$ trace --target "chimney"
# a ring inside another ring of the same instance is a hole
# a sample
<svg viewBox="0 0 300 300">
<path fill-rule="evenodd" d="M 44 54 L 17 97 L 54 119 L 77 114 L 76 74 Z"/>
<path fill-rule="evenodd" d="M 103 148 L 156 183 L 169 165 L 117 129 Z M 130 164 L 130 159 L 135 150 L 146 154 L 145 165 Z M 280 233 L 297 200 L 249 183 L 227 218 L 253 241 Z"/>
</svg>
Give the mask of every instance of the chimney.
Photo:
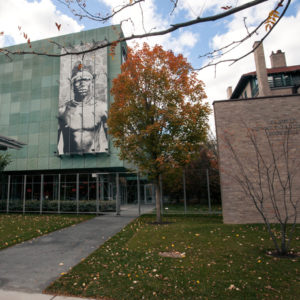
<svg viewBox="0 0 300 300">
<path fill-rule="evenodd" d="M 280 50 L 278 50 L 275 54 L 272 50 L 272 54 L 270 55 L 271 65 L 272 68 L 285 67 L 286 67 L 286 62 L 285 53 Z"/>
<path fill-rule="evenodd" d="M 232 95 L 232 86 L 229 86 L 227 89 L 227 99 L 230 99 Z"/>
<path fill-rule="evenodd" d="M 256 70 L 258 84 L 259 92 L 258 96 L 261 97 L 267 96 L 271 95 L 271 91 L 269 86 L 267 72 L 265 59 L 263 46 L 262 42 L 257 48 L 258 43 L 260 42 L 256 41 L 253 46 L 253 48 L 257 47 L 254 51 L 254 56 L 255 60 Z"/>
</svg>

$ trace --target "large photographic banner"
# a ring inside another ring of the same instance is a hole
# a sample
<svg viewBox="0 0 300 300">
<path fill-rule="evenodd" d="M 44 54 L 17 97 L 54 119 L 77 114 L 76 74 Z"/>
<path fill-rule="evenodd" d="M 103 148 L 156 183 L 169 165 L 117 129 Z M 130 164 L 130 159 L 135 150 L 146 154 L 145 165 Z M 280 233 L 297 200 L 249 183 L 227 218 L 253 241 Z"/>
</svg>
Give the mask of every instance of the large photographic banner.
<svg viewBox="0 0 300 300">
<path fill-rule="evenodd" d="M 105 48 L 79 55 L 68 55 L 60 57 L 60 77 L 59 100 L 59 112 L 58 119 L 59 123 L 58 136 L 58 151 L 59 155 L 66 154 L 74 154 L 95 153 L 108 152 L 107 121 L 107 50 Z M 90 48 L 90 43 L 83 46 L 78 46 L 68 50 L 78 51 Z"/>
</svg>

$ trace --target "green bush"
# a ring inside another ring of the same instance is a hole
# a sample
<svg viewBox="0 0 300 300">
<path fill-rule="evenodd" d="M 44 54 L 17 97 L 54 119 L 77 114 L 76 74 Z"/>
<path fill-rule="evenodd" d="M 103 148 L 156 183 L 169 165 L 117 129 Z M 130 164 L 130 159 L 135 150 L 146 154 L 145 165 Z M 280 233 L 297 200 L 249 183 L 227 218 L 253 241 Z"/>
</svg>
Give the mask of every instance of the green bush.
<svg viewBox="0 0 300 300">
<path fill-rule="evenodd" d="M 78 204 L 78 208 L 79 212 L 96 212 L 97 208 L 96 207 L 96 201 L 94 200 L 86 201 L 88 200 L 81 200 Z M 60 212 L 77 212 L 77 204 L 76 200 L 64 200 L 60 202 Z M 44 200 L 42 206 L 43 212 L 58 212 L 58 204 L 59 206 L 58 200 Z M 40 212 L 40 200 L 26 200 L 25 205 L 25 212 Z M 114 200 L 109 200 L 107 201 L 101 201 L 99 204 L 99 212 L 108 211 L 116 211 L 116 204 Z M 10 200 L 9 207 L 9 212 L 23 212 L 23 200 Z M 6 211 L 6 200 L 0 200 L 0 211 Z"/>
</svg>

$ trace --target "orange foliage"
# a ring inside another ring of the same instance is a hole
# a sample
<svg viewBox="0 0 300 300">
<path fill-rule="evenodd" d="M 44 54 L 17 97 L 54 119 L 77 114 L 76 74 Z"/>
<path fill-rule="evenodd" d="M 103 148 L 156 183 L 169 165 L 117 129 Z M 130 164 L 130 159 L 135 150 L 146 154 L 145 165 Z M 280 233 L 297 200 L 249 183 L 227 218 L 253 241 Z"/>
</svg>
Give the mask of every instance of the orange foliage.
<svg viewBox="0 0 300 300">
<path fill-rule="evenodd" d="M 59 24 L 56 22 L 55 23 L 56 26 L 58 30 L 59 32 L 61 28 L 61 24 Z"/>
<path fill-rule="evenodd" d="M 115 56 L 115 52 L 117 44 L 117 42 L 112 42 L 111 46 L 110 47 L 109 55 L 111 56 L 112 60 L 113 60 Z"/>
<path fill-rule="evenodd" d="M 112 136 L 115 146 L 119 147 L 121 158 L 134 163 L 142 171 L 146 172 L 155 178 L 166 169 L 183 165 L 190 161 L 190 152 L 206 139 L 208 117 L 210 110 L 207 103 L 202 103 L 206 96 L 203 82 L 198 79 L 198 75 L 187 61 L 181 54 L 176 55 L 171 51 L 165 51 L 162 47 L 157 45 L 151 48 L 145 43 L 142 48 L 128 49 L 127 60 L 121 67 L 121 73 L 114 79 L 111 91 L 115 101 L 111 106 L 108 119 L 109 131 Z"/>
<path fill-rule="evenodd" d="M 27 45 L 28 43 L 29 48 L 32 48 L 31 42 L 29 37 L 28 36 L 25 32 L 21 33 L 20 31 L 20 34 L 23 34 L 24 39 L 28 40 L 27 41 Z M 21 26 L 18 26 L 18 30 L 21 31 Z"/>
</svg>

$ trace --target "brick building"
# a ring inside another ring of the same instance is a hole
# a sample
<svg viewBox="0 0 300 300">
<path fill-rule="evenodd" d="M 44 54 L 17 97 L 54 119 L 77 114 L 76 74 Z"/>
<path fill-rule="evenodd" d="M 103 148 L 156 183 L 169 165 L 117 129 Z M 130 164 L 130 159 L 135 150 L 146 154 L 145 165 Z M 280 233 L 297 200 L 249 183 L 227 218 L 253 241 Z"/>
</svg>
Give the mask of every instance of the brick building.
<svg viewBox="0 0 300 300">
<path fill-rule="evenodd" d="M 266 66 L 262 44 L 254 52 L 256 71 L 242 75 L 237 86 L 233 91 L 230 87 L 227 91 L 229 100 L 214 101 L 214 107 L 219 157 L 222 202 L 224 223 L 262 223 L 263 219 L 257 208 L 253 199 L 255 199 L 258 206 L 268 218 L 270 222 L 277 222 L 276 213 L 282 217 L 289 216 L 289 222 L 293 222 L 295 214 L 293 205 L 297 203 L 298 217 L 300 213 L 300 174 L 299 170 L 300 164 L 300 96 L 299 92 L 300 66 L 286 66 L 284 53 L 280 51 L 271 54 L 272 67 L 268 70 Z M 291 177 L 287 175 L 292 175 L 293 181 L 288 181 Z"/>
<path fill-rule="evenodd" d="M 287 67 L 285 53 L 279 50 L 276 53 L 272 52 L 270 56 L 271 68 L 266 68 L 266 64 L 263 46 L 263 44 L 259 45 L 255 42 L 254 47 L 257 47 L 254 53 L 256 71 L 250 72 L 242 75 L 235 89 L 232 92 L 232 87 L 228 87 L 227 92 L 227 99 L 243 99 L 260 97 L 292 94 L 297 92 L 300 87 L 300 65 L 288 66 Z"/>
</svg>

